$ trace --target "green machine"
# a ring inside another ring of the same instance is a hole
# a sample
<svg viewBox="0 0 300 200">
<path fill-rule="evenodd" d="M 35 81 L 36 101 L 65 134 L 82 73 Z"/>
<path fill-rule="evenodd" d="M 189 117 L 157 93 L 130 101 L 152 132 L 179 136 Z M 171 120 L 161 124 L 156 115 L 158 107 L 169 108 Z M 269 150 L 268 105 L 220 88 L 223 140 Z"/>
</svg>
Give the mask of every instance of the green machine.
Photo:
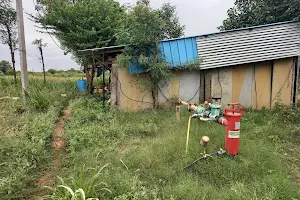
<svg viewBox="0 0 300 200">
<path fill-rule="evenodd" d="M 198 106 L 195 111 L 193 115 L 194 118 L 198 118 L 203 121 L 213 121 L 217 120 L 218 117 L 222 116 L 222 112 L 220 102 L 221 98 L 211 98 L 213 99 L 213 103 L 209 103 L 202 105 Z"/>
<path fill-rule="evenodd" d="M 214 118 L 215 120 L 217 116 L 218 117 L 222 115 L 221 105 L 220 104 L 221 98 L 211 98 L 214 100 L 213 104 L 211 104 L 209 105 L 210 109 L 209 119 L 210 118 Z"/>
</svg>

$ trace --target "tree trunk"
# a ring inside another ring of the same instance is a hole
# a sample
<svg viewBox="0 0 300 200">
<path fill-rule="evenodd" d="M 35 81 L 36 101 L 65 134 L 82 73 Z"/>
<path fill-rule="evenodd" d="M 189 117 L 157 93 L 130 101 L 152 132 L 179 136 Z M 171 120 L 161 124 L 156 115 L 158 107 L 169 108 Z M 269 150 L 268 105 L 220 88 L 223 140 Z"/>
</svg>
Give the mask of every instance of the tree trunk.
<svg viewBox="0 0 300 200">
<path fill-rule="evenodd" d="M 14 82 L 15 86 L 17 85 L 16 73 L 15 66 L 15 58 L 13 45 L 12 41 L 12 37 L 9 27 L 6 27 L 8 35 L 8 43 L 11 55 L 12 64 L 13 66 Z"/>
<path fill-rule="evenodd" d="M 17 84 L 16 72 L 15 67 L 15 57 L 14 52 L 11 48 L 11 56 L 13 68 L 14 80 L 15 88 Z"/>
<path fill-rule="evenodd" d="M 91 88 L 90 94 L 93 94 L 93 81 L 95 74 L 95 65 L 92 66 L 91 79 L 91 87 L 90 90 Z"/>
<path fill-rule="evenodd" d="M 44 83 L 46 83 L 46 79 L 45 68 L 43 55 L 43 51 L 41 47 L 39 47 L 40 52 L 42 61 L 43 69 L 43 73 Z"/>
<path fill-rule="evenodd" d="M 92 65 L 92 68 L 89 68 L 89 66 L 86 67 L 86 72 L 87 88 L 87 94 L 93 94 L 93 80 L 95 72 L 94 65 Z"/>
<path fill-rule="evenodd" d="M 153 102 L 153 108 L 158 108 L 158 86 L 157 82 L 154 81 L 153 85 L 153 89 L 151 91 Z"/>
<path fill-rule="evenodd" d="M 93 58 L 91 59 L 93 59 L 93 63 L 90 77 L 89 84 L 89 93 L 92 94 L 93 94 L 93 80 L 95 73 L 96 63 L 94 55 L 93 54 Z"/>
</svg>

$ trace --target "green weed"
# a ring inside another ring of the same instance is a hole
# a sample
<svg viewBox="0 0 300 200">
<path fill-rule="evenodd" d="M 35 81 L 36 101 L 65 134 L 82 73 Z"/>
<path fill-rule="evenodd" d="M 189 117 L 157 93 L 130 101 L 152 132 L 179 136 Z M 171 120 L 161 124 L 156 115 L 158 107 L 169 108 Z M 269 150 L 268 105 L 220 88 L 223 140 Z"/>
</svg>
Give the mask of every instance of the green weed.
<svg viewBox="0 0 300 200">
<path fill-rule="evenodd" d="M 54 199 L 61 195 L 68 199 L 74 198 L 81 199 L 91 197 L 106 199 L 126 200 L 133 199 L 229 199 L 300 199 L 299 188 L 296 184 L 300 184 L 295 173 L 300 169 L 299 158 L 300 132 L 300 109 L 295 107 L 278 105 L 271 111 L 264 109 L 260 111 L 246 109 L 241 122 L 240 154 L 237 160 L 231 160 L 226 155 L 200 161 L 187 169 L 182 170 L 185 166 L 201 156 L 201 149 L 199 142 L 202 136 L 206 135 L 210 137 L 210 142 L 207 149 L 209 153 L 224 147 L 225 127 L 213 122 L 202 122 L 193 118 L 191 125 L 190 142 L 188 154 L 185 153 L 185 145 L 187 122 L 189 114 L 182 108 L 181 121 L 177 121 L 174 110 L 156 110 L 133 113 L 116 110 L 109 111 L 93 98 L 87 97 L 73 99 L 70 105 L 71 115 L 70 119 L 64 123 L 67 142 L 68 155 L 64 162 L 60 175 L 65 181 L 58 187 L 52 188 L 54 192 Z M 0 193 L 1 199 L 20 199 L 32 193 L 31 189 L 41 169 L 47 167 L 51 156 L 49 152 L 50 139 L 60 109 L 67 105 L 68 100 L 72 97 L 72 88 L 76 83 L 72 81 L 53 82 L 42 86 L 42 79 L 32 79 L 35 83 L 28 89 L 29 107 L 23 105 L 22 98 L 18 100 L 1 100 L 0 109 L 0 127 L 2 131 L 0 139 Z M 0 96 L 21 96 L 19 84 L 15 89 L 12 81 L 6 77 L 0 77 L 1 90 Z M 107 163 L 111 163 L 109 168 L 101 171 L 101 175 L 93 179 L 99 166 L 103 166 Z M 92 187 L 104 181 L 107 186 Z M 25 112 L 18 112 L 20 107 L 25 107 Z M 108 188 L 111 192 L 103 192 L 103 187 Z M 67 93 L 67 98 L 60 96 Z"/>
<path fill-rule="evenodd" d="M 45 189 L 51 190 L 52 194 L 50 195 L 45 196 L 41 199 L 47 199 L 51 200 L 60 199 L 83 200 L 88 200 L 99 199 L 97 198 L 92 198 L 89 196 L 95 195 L 95 188 L 101 188 L 98 190 L 105 192 L 111 193 L 111 191 L 105 187 L 101 187 L 103 186 L 107 186 L 105 182 L 99 182 L 99 177 L 101 174 L 103 169 L 108 166 L 107 164 L 100 168 L 100 169 L 97 173 L 90 178 L 86 178 L 86 170 L 83 166 L 78 177 L 75 178 L 71 177 L 71 186 L 68 186 L 63 179 L 64 178 L 58 177 L 60 184 L 55 188 L 48 186 L 45 187 Z M 100 196 L 102 195 L 98 194 L 96 195 Z"/>
<path fill-rule="evenodd" d="M 190 144 L 188 154 L 185 154 L 185 140 L 188 116 L 190 114 L 183 110 L 180 123 L 177 121 L 174 111 L 162 110 L 155 110 L 147 112 L 132 113 L 115 110 L 108 112 L 102 108 L 101 103 L 96 103 L 92 98 L 81 98 L 73 101 L 71 105 L 72 116 L 66 124 L 66 132 L 69 143 L 69 156 L 67 165 L 61 176 L 68 177 L 78 172 L 83 164 L 90 167 L 94 167 L 108 163 L 112 163 L 110 169 L 103 175 L 113 194 L 105 194 L 105 198 L 110 199 L 300 199 L 299 195 L 291 173 L 290 162 L 285 155 L 287 149 L 286 145 L 291 143 L 296 145 L 299 137 L 299 125 L 297 121 L 300 115 L 300 110 L 292 107 L 271 111 L 264 110 L 260 111 L 246 110 L 241 123 L 240 154 L 238 160 L 232 160 L 225 156 L 215 157 L 211 159 L 201 161 L 183 171 L 182 170 L 187 164 L 200 157 L 201 150 L 199 142 L 203 135 L 208 135 L 211 140 L 206 152 L 213 152 L 224 147 L 225 127 L 213 122 L 203 122 L 193 119 L 191 126 Z M 298 155 L 289 153 L 289 159 Z M 95 191 L 96 195 L 101 191 Z"/>
<path fill-rule="evenodd" d="M 28 91 L 27 104 L 23 104 L 22 92 L 20 83 L 15 87 L 12 77 L 0 77 L 0 97 L 8 97 L 0 100 L 0 131 L 1 129 L 0 141 L 0 199 L 22 199 L 32 194 L 33 190 L 32 188 L 36 188 L 35 182 L 44 169 L 48 167 L 51 156 L 50 150 L 51 138 L 52 133 L 55 128 L 57 119 L 58 119 L 60 110 L 67 105 L 69 98 L 73 98 L 71 87 L 75 86 L 75 82 L 50 82 L 44 85 L 42 79 L 30 79 Z M 67 97 L 61 97 L 61 93 L 67 94 Z M 9 97 L 19 97 L 18 99 L 13 99 Z"/>
</svg>

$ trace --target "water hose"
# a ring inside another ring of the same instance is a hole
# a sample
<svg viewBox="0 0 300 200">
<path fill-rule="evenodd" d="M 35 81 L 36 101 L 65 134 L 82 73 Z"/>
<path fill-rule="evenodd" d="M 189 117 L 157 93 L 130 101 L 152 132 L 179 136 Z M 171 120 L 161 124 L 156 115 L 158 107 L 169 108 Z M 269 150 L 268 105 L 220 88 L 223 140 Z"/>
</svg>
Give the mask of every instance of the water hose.
<svg viewBox="0 0 300 200">
<path fill-rule="evenodd" d="M 192 116 L 190 116 L 188 122 L 187 132 L 186 143 L 186 154 L 188 150 L 189 136 L 190 128 L 190 124 Z"/>
<path fill-rule="evenodd" d="M 214 153 L 206 154 L 199 158 L 195 160 L 191 163 L 187 165 L 187 166 L 182 169 L 182 171 L 188 168 L 197 162 L 202 159 L 204 159 L 208 157 L 210 157 L 214 155 L 221 155 L 225 153 L 226 153 L 226 151 L 222 149 L 220 149 L 220 150 Z"/>
</svg>

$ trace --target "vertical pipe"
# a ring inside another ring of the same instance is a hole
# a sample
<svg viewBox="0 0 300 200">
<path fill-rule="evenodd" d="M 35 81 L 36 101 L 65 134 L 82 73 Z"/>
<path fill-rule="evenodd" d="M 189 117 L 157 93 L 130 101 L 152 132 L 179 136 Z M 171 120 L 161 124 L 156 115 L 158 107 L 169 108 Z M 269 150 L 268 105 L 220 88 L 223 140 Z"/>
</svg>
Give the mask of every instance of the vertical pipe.
<svg viewBox="0 0 300 200">
<path fill-rule="evenodd" d="M 204 85 L 204 101 L 206 101 L 206 80 L 205 69 L 203 72 L 203 77 L 204 81 L 203 79 Z"/>
<path fill-rule="evenodd" d="M 203 100 L 202 102 L 202 84 L 203 86 L 202 81 L 202 73 L 200 69 L 199 74 L 199 81 L 200 79 L 199 84 L 199 100 L 198 98 L 199 103 L 204 102 Z"/>
<path fill-rule="evenodd" d="M 294 79 L 293 77 L 294 82 L 293 85 L 294 83 L 293 90 L 293 104 L 296 105 L 297 105 L 297 96 L 298 82 L 298 78 L 299 74 L 298 76 L 299 72 L 298 74 L 299 70 L 299 57 L 295 57 L 295 61 L 294 74 Z"/>
<path fill-rule="evenodd" d="M 273 81 L 274 67 L 274 60 L 272 60 L 271 65 L 271 75 L 270 82 L 271 80 L 270 85 L 270 109 L 272 109 L 272 102 L 273 88 Z"/>
<path fill-rule="evenodd" d="M 176 116 L 178 121 L 180 121 L 180 106 L 176 106 Z"/>
<path fill-rule="evenodd" d="M 103 69 L 102 70 L 103 80 L 102 87 L 103 91 L 102 89 L 103 93 L 103 107 L 105 104 L 105 72 L 104 57 L 104 52 L 102 55 L 102 63 L 103 61 L 102 65 Z"/>
</svg>

